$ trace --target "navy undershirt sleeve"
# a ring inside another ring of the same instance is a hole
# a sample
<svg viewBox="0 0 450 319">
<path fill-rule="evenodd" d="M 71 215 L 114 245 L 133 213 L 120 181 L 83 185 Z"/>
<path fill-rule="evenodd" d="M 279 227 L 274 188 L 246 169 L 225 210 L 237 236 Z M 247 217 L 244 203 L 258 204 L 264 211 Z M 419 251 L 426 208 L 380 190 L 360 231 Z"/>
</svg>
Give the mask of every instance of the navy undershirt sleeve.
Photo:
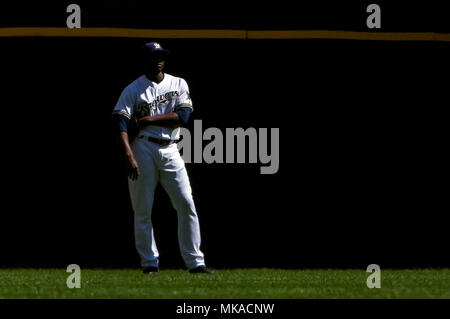
<svg viewBox="0 0 450 319">
<path fill-rule="evenodd" d="M 193 110 L 189 107 L 182 107 L 178 109 L 174 111 L 174 112 L 178 114 L 183 125 L 186 125 L 188 122 L 190 115 L 190 114 L 192 111 Z"/>
<path fill-rule="evenodd" d="M 123 132 L 128 132 L 128 126 L 130 121 L 131 120 L 126 117 L 122 115 L 113 115 L 114 128 L 119 132 L 125 131 Z"/>
</svg>

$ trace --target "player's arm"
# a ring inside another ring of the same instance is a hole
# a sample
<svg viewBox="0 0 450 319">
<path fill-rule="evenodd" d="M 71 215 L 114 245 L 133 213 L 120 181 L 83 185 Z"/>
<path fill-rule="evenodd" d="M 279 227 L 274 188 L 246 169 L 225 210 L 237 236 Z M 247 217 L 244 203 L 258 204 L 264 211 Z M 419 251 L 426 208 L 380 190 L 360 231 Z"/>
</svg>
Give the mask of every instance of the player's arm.
<svg viewBox="0 0 450 319">
<path fill-rule="evenodd" d="M 132 117 L 134 101 L 133 95 L 129 87 L 123 90 L 115 107 L 112 114 L 113 126 L 118 144 L 121 152 L 124 156 L 128 175 L 131 180 L 136 180 L 140 174 L 138 165 L 130 146 L 130 138 L 129 134 L 130 122 L 134 121 L 134 117 Z"/>
<path fill-rule="evenodd" d="M 189 119 L 190 114 L 192 110 L 188 107 L 180 107 L 174 111 L 166 114 L 151 116 L 147 116 L 143 117 L 138 120 L 139 127 L 144 127 L 148 125 L 164 126 L 165 127 L 173 128 L 177 127 L 181 125 L 186 125 Z"/>
<path fill-rule="evenodd" d="M 128 175 L 130 179 L 135 180 L 139 177 L 140 174 L 138 165 L 131 148 L 129 139 L 128 130 L 130 120 L 124 116 L 118 115 L 113 115 L 114 128 L 117 133 L 117 141 L 121 152 L 124 156 L 127 166 Z"/>
</svg>

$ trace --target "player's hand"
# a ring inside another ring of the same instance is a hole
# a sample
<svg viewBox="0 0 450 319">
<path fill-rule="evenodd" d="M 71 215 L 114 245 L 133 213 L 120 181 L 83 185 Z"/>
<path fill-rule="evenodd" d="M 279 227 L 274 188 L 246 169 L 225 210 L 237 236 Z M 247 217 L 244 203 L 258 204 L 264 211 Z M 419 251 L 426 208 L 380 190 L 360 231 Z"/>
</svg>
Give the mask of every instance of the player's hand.
<svg viewBox="0 0 450 319">
<path fill-rule="evenodd" d="M 136 181 L 140 174 L 140 173 L 137 161 L 135 159 L 132 155 L 131 157 L 129 157 L 127 161 L 128 171 L 128 177 L 132 180 L 134 181 L 135 179 Z"/>
</svg>

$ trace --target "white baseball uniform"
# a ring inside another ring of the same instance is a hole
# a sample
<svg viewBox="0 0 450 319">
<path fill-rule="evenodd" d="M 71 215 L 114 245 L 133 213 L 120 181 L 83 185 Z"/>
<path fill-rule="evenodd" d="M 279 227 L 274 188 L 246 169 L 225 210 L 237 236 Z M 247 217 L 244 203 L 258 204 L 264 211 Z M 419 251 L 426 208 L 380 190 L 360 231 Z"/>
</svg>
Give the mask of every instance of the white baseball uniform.
<svg viewBox="0 0 450 319">
<path fill-rule="evenodd" d="M 178 216 L 178 237 L 181 253 L 188 270 L 205 264 L 203 254 L 200 249 L 201 240 L 199 222 L 194 203 L 190 184 L 184 162 L 179 153 L 176 142 L 165 147 L 141 137 L 150 137 L 167 140 L 179 138 L 179 127 L 174 129 L 155 125 L 149 125 L 140 130 L 136 139 L 132 142 L 131 147 L 140 170 L 140 176 L 134 181 L 129 179 L 129 190 L 134 213 L 135 241 L 137 250 L 140 256 L 142 267 L 158 267 L 159 254 L 155 241 L 151 217 L 155 189 L 159 181 L 168 194 Z M 192 109 L 192 104 L 187 83 L 184 79 L 164 73 L 164 79 L 159 83 L 152 82 L 144 74 L 124 89 L 112 113 L 121 115 L 129 118 L 135 113 L 138 117 L 166 114 L 176 110 L 181 107 L 188 107 Z"/>
</svg>

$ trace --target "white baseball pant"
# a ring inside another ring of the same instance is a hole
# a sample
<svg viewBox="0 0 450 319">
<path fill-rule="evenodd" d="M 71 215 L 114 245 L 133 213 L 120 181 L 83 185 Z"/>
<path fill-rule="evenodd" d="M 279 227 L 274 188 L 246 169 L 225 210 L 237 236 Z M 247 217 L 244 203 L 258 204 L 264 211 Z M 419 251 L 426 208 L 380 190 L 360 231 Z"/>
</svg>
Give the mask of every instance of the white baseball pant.
<svg viewBox="0 0 450 319">
<path fill-rule="evenodd" d="M 133 142 L 131 146 L 140 171 L 140 176 L 135 180 L 128 179 L 130 195 L 134 213 L 134 224 L 136 248 L 141 260 L 141 267 L 151 266 L 158 267 L 159 253 L 155 241 L 151 217 L 155 189 L 159 181 L 168 194 L 173 206 L 177 210 L 178 224 L 178 238 L 181 254 L 188 269 L 192 269 L 201 265 L 205 265 L 204 256 L 200 249 L 201 240 L 199 222 L 194 203 L 190 184 L 184 162 L 175 143 L 168 146 L 162 146 L 139 137 Z"/>
</svg>

